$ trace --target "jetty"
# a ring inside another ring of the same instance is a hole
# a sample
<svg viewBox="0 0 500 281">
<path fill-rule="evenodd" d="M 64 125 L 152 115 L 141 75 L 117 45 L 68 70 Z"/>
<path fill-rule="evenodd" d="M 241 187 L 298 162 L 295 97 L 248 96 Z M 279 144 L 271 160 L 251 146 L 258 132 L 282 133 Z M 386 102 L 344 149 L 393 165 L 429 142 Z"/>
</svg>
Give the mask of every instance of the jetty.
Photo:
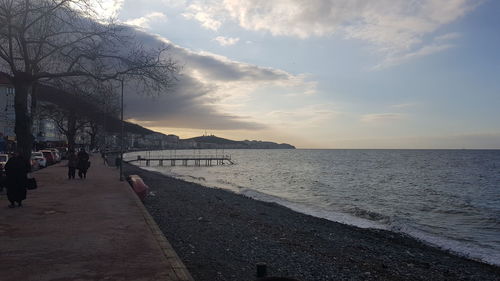
<svg viewBox="0 0 500 281">
<path fill-rule="evenodd" d="M 148 157 L 147 158 L 140 155 L 138 155 L 137 158 L 129 160 L 124 160 L 124 162 L 130 163 L 135 162 L 141 165 L 145 164 L 146 166 L 150 166 L 155 164 L 159 166 L 163 166 L 166 164 L 171 166 L 175 166 L 179 164 L 183 166 L 189 166 L 190 164 L 196 166 L 211 166 L 216 165 L 235 164 L 232 160 L 230 155 L 180 155 L 170 156 Z"/>
</svg>

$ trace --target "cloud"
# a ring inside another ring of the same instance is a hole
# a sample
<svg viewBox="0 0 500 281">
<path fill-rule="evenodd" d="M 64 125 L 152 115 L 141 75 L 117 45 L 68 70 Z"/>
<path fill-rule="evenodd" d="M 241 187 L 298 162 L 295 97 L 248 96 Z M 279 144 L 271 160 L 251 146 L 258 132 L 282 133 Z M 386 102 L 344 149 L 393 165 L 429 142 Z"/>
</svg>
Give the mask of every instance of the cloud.
<svg viewBox="0 0 500 281">
<path fill-rule="evenodd" d="M 324 36 L 339 35 L 348 39 L 358 39 L 369 43 L 378 52 L 391 61 L 391 66 L 419 57 L 446 49 L 450 46 L 446 44 L 428 46 L 429 36 L 435 36 L 436 40 L 449 40 L 457 37 L 457 33 L 450 33 L 442 35 L 437 34 L 440 28 L 462 17 L 483 1 L 461 0 L 423 0 L 419 1 L 397 0 L 313 0 L 309 1 L 297 0 L 284 0 L 278 1 L 256 0 L 252 1 L 242 0 L 197 0 L 187 7 L 186 17 L 198 21 L 202 26 L 216 31 L 225 23 L 236 23 L 246 30 L 268 32 L 275 36 L 286 36 L 304 39 L 314 36 Z"/>
<path fill-rule="evenodd" d="M 235 38 L 219 36 L 214 39 L 214 40 L 218 42 L 221 46 L 230 46 L 236 44 L 239 40 L 239 38 Z"/>
<path fill-rule="evenodd" d="M 409 108 L 414 107 L 418 105 L 418 103 L 404 103 L 400 104 L 396 104 L 390 106 L 393 108 L 400 109 L 406 108 Z"/>
<path fill-rule="evenodd" d="M 455 46 L 452 44 L 444 44 L 432 44 L 424 46 L 419 49 L 409 52 L 401 54 L 390 55 L 385 58 L 381 63 L 373 67 L 372 70 L 379 70 L 387 68 L 404 63 L 405 62 L 418 58 L 426 56 L 446 50 Z"/>
<path fill-rule="evenodd" d="M 122 8 L 125 0 L 103 0 L 101 1 L 93 1 L 89 2 L 89 6 L 90 4 L 96 12 L 98 17 L 102 19 L 106 19 L 110 18 L 115 17 Z M 77 10 L 80 7 L 76 6 Z"/>
<path fill-rule="evenodd" d="M 295 108 L 292 110 L 277 110 L 269 112 L 265 116 L 267 119 L 272 120 L 277 125 L 282 127 L 285 126 L 288 128 L 307 128 L 324 126 L 324 122 L 329 122 L 340 114 L 337 110 L 333 109 L 335 106 L 331 104 L 314 104 L 316 105 L 311 105 Z"/>
<path fill-rule="evenodd" d="M 169 7 L 176 7 L 185 6 L 188 0 L 161 0 L 162 3 Z"/>
<path fill-rule="evenodd" d="M 355 38 L 367 41 L 378 47 L 379 51 L 392 54 L 409 51 L 414 47 L 425 43 L 425 37 L 435 32 L 442 26 L 452 22 L 463 16 L 474 7 L 473 1 L 463 0 L 424 0 L 422 1 L 379 1 L 375 4 L 366 6 L 362 9 L 354 23 L 346 25 L 344 29 L 348 38 Z"/>
<path fill-rule="evenodd" d="M 136 94 L 130 89 L 126 93 L 126 117 L 148 127 L 168 127 L 225 130 L 261 130 L 270 126 L 243 112 L 247 102 L 254 99 L 253 95 L 262 91 L 272 89 L 286 93 L 293 93 L 302 92 L 306 95 L 315 91 L 315 83 L 307 80 L 307 75 L 293 75 L 282 70 L 258 66 L 229 59 L 225 57 L 206 52 L 196 52 L 176 45 L 168 40 L 157 35 L 152 35 L 142 30 L 135 29 L 136 38 L 146 47 L 153 48 L 162 43 L 169 45 L 169 55 L 181 64 L 183 68 L 175 87 L 171 92 L 154 98 Z M 128 29 L 134 30 L 133 26 Z"/>
<path fill-rule="evenodd" d="M 451 33 L 447 33 L 436 37 L 435 40 L 438 41 L 444 41 L 456 39 L 461 37 L 461 34 L 457 32 L 453 32 Z"/>
<path fill-rule="evenodd" d="M 213 90 L 210 86 L 199 82 L 188 76 L 182 76 L 179 80 L 174 90 L 158 97 L 146 97 L 130 92 L 126 92 L 126 104 L 128 105 L 125 110 L 127 118 L 147 127 L 161 127 L 207 129 L 228 130 L 257 130 L 266 128 L 267 126 L 251 120 L 250 118 L 222 112 L 210 104 L 214 101 L 207 94 Z"/>
<path fill-rule="evenodd" d="M 125 21 L 125 24 L 142 28 L 146 29 L 150 27 L 150 23 L 153 21 L 165 21 L 167 18 L 165 14 L 158 12 L 154 12 L 141 17 Z"/>
<path fill-rule="evenodd" d="M 401 120 L 404 116 L 403 114 L 397 113 L 381 113 L 377 114 L 368 114 L 364 115 L 361 117 L 361 121 L 367 123 L 381 122 L 392 121 Z"/>
<path fill-rule="evenodd" d="M 187 11 L 182 15 L 188 19 L 192 19 L 196 20 L 201 23 L 203 27 L 215 31 L 219 29 L 222 24 L 223 20 L 216 19 L 222 15 L 219 5 L 209 5 L 209 3 L 196 3 L 198 2 L 190 4 L 187 8 Z"/>
</svg>

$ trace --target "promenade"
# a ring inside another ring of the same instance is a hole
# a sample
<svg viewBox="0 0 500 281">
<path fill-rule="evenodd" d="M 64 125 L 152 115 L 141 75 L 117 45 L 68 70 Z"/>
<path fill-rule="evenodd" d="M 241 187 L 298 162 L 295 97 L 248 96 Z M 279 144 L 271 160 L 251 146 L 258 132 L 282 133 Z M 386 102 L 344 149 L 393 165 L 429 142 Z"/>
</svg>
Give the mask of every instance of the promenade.
<svg viewBox="0 0 500 281">
<path fill-rule="evenodd" d="M 23 203 L 24 207 L 9 209 L 5 191 L 0 196 L 0 280 L 6 281 L 81 280 L 175 280 L 188 281 L 192 278 L 167 241 L 127 183 L 118 181 L 118 172 L 116 168 L 104 166 L 100 157 L 92 155 L 90 168 L 86 180 L 67 180 L 67 169 L 65 161 L 34 173 L 38 183 L 38 190 L 28 191 L 28 198 Z"/>
</svg>

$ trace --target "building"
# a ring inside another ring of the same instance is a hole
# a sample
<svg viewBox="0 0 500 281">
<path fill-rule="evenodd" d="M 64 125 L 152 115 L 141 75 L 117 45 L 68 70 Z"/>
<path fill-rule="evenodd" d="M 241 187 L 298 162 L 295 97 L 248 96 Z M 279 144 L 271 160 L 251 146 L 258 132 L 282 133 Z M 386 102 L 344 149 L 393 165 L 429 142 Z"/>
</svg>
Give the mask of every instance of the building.
<svg viewBox="0 0 500 281">
<path fill-rule="evenodd" d="M 0 137 L 10 145 L 8 146 L 13 146 L 16 140 L 15 129 L 15 107 L 14 109 L 15 92 L 14 88 L 7 76 L 1 73 L 0 74 Z M 32 132 L 34 137 L 35 143 L 42 144 L 42 146 L 50 145 L 51 143 L 60 145 L 66 141 L 64 136 L 61 134 L 53 121 L 45 119 L 34 118 Z M 0 150 L 13 150 L 11 149 L 2 149 L 2 145 L 0 142 Z M 31 103 L 30 98 L 27 102 Z"/>
<path fill-rule="evenodd" d="M 2 136 L 10 140 L 15 140 L 15 132 L 14 134 L 15 122 L 14 95 L 14 89 L 7 77 L 3 75 L 0 75 L 0 132 Z"/>
</svg>

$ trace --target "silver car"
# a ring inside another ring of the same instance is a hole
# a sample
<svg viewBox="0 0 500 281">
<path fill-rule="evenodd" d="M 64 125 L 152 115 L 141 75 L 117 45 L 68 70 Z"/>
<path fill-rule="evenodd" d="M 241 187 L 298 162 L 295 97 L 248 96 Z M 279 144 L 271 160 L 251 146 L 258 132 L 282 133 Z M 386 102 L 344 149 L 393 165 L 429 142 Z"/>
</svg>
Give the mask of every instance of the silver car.
<svg viewBox="0 0 500 281">
<path fill-rule="evenodd" d="M 5 165 L 9 159 L 9 155 L 7 154 L 0 154 L 0 168 L 3 172 L 4 170 Z"/>
<path fill-rule="evenodd" d="M 31 156 L 31 158 L 37 161 L 40 167 L 41 168 L 45 168 L 47 165 L 47 161 L 42 152 L 38 151 L 39 152 L 33 152 Z"/>
</svg>

